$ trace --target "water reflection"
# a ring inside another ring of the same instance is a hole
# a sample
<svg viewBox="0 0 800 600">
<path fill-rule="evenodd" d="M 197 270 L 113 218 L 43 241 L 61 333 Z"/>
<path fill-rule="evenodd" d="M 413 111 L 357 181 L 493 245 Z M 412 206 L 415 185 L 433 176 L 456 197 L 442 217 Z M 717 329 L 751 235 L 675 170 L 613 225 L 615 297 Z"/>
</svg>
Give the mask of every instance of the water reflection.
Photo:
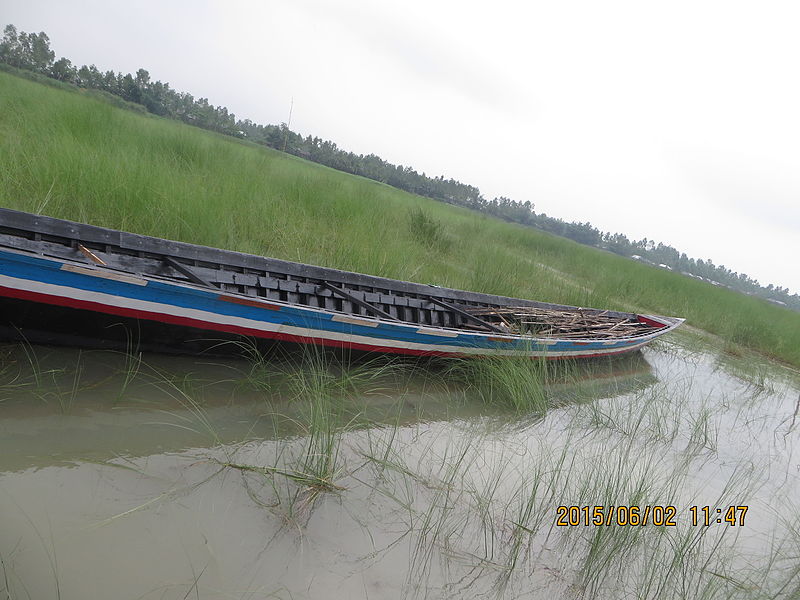
<svg viewBox="0 0 800 600">
<path fill-rule="evenodd" d="M 254 439 L 273 440 L 304 434 L 304 413 L 308 402 L 280 377 L 305 369 L 303 361 L 257 364 L 238 360 L 217 361 L 152 354 L 132 357 L 109 351 L 77 352 L 59 348 L 21 346 L 4 349 L 4 379 L 0 384 L 0 470 L 7 471 L 90 460 L 101 461 L 121 456 L 136 457 Z M 440 362 L 426 365 L 390 362 L 364 367 L 361 381 L 356 374 L 350 390 L 333 390 L 341 405 L 334 415 L 339 425 L 354 428 L 413 425 L 420 422 L 466 420 L 485 417 L 501 425 L 518 421 L 521 416 L 478 399 L 464 382 L 448 379 L 448 366 Z M 550 383 L 548 392 L 555 405 L 626 395 L 654 384 L 656 380 L 648 361 L 638 353 L 622 359 L 577 365 L 569 380 Z M 373 379 L 369 369 L 380 371 Z"/>
</svg>

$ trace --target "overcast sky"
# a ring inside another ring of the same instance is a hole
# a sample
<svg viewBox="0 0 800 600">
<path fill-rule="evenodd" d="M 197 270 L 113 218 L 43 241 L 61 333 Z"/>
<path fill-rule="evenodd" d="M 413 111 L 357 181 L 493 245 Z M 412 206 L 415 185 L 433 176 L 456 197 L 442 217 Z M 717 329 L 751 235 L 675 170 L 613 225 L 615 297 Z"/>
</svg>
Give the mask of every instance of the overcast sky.
<svg viewBox="0 0 800 600">
<path fill-rule="evenodd" d="M 27 31 L 47 31 L 54 51 L 78 64 L 95 63 L 101 70 L 132 72 L 143 66 L 154 77 L 259 123 L 286 122 L 293 98 L 292 129 L 335 141 L 340 147 L 359 153 L 374 153 L 390 161 L 478 186 L 486 198 L 502 195 L 535 204 L 536 211 L 569 220 L 589 221 L 601 229 L 664 242 L 687 253 L 800 293 L 800 78 L 798 74 L 800 5 L 795 2 L 615 1 L 514 2 L 318 0 L 282 0 L 206 2 L 0 0 L 0 21 Z"/>
</svg>

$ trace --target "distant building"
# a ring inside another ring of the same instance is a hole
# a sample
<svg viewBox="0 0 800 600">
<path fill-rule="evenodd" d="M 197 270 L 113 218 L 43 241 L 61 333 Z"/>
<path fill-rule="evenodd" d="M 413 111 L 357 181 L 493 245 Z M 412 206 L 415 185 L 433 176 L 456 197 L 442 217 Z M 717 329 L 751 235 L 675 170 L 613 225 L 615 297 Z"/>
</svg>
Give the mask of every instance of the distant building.
<svg viewBox="0 0 800 600">
<path fill-rule="evenodd" d="M 663 264 L 659 264 L 658 267 L 669 270 L 673 270 L 672 269 L 671 267 L 667 265 L 662 263 Z"/>
<path fill-rule="evenodd" d="M 631 258 L 635 260 L 642 260 L 642 257 L 639 255 L 632 255 Z"/>
<path fill-rule="evenodd" d="M 786 306 L 788 305 L 784 302 L 776 299 L 771 298 L 767 298 L 767 301 L 773 304 L 781 306 Z"/>
</svg>

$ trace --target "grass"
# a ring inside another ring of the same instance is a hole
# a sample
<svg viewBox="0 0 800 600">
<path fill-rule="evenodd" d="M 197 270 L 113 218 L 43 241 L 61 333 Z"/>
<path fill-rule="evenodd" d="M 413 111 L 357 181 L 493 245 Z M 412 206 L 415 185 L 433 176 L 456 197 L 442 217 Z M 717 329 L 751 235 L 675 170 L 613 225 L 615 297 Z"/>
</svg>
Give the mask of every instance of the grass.
<svg viewBox="0 0 800 600">
<path fill-rule="evenodd" d="M 546 360 L 532 360 L 524 358 L 488 357 L 478 360 L 463 360 L 453 361 L 447 375 L 452 378 L 462 379 L 485 403 L 506 406 L 519 414 L 530 414 L 543 415 L 547 412 L 550 402 L 545 386 L 548 381 L 548 369 L 550 365 Z"/>
<path fill-rule="evenodd" d="M 408 223 L 409 229 L 413 237 L 420 243 L 432 250 L 448 251 L 450 244 L 450 240 L 446 237 L 444 224 L 440 221 L 432 217 L 422 208 L 418 206 L 410 210 L 408 214 Z"/>
<path fill-rule="evenodd" d="M 277 427 L 288 428 L 297 432 L 297 436 L 279 443 L 270 464 L 253 464 L 241 462 L 234 452 L 227 454 L 221 466 L 259 477 L 257 482 L 247 482 L 249 493 L 259 505 L 280 511 L 286 521 L 296 526 L 308 515 L 319 497 L 325 493 L 338 493 L 346 490 L 338 483 L 347 473 L 342 456 L 342 439 L 350 430 L 366 425 L 357 400 L 364 395 L 379 393 L 384 378 L 392 375 L 393 367 L 403 367 L 392 361 L 381 361 L 357 365 L 341 365 L 333 356 L 310 346 L 298 362 L 266 362 L 254 349 L 250 350 L 256 368 L 245 375 L 248 385 L 273 392 L 267 402 Z"/>
<path fill-rule="evenodd" d="M 689 323 L 725 338 L 733 346 L 747 347 L 800 366 L 800 315 L 762 301 L 533 230 L 492 219 L 473 212 L 412 195 L 372 181 L 338 172 L 279 152 L 151 116 L 137 114 L 84 94 L 53 88 L 0 72 L 0 202 L 2 206 L 167 238 L 426 283 L 583 306 L 636 310 L 687 317 Z"/>
<path fill-rule="evenodd" d="M 538 589 L 553 570 L 540 555 L 547 548 L 558 550 L 560 572 L 554 597 L 615 598 L 619 597 L 674 598 L 723 597 L 739 584 L 719 578 L 732 563 L 728 530 L 690 527 L 681 519 L 679 528 L 617 526 L 561 528 L 553 527 L 556 506 L 597 504 L 620 506 L 665 504 L 665 497 L 676 503 L 682 516 L 692 499 L 681 492 L 687 485 L 694 458 L 663 464 L 670 444 L 642 444 L 631 438 L 605 437 L 567 431 L 561 442 L 534 444 L 518 441 L 530 448 L 521 462 L 518 449 L 506 439 L 494 443 L 479 429 L 469 428 L 451 437 L 446 445 L 436 443 L 435 434 L 396 442 L 392 461 L 376 460 L 375 467 L 383 475 L 375 484 L 385 498 L 397 503 L 402 514 L 409 514 L 410 540 L 409 573 L 406 582 L 409 597 L 435 596 L 439 578 L 454 582 L 470 581 L 475 596 L 515 597 L 535 583 Z M 750 473 L 736 470 L 716 500 L 721 506 L 747 494 Z M 388 468 L 395 477 L 385 476 Z"/>
</svg>

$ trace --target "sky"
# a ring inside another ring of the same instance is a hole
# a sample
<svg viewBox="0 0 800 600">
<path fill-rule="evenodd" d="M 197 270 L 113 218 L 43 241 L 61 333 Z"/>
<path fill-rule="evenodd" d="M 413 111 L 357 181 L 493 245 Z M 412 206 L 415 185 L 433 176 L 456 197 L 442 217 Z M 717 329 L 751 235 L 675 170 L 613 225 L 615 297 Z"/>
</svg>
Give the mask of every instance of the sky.
<svg viewBox="0 0 800 600">
<path fill-rule="evenodd" d="M 12 23 L 24 31 L 46 31 L 57 55 L 107 70 L 134 72 L 142 66 L 158 79 L 258 123 L 282 123 L 291 118 L 291 129 L 334 141 L 339 147 L 477 186 L 488 200 L 500 195 L 535 204 L 535 211 L 568 220 L 588 221 L 600 229 L 663 242 L 694 256 L 800 293 L 800 78 L 797 71 L 800 39 L 796 32 L 800 8 L 796 2 L 676 0 L 658 3 L 637 1 L 485 2 L 438 0 L 390 2 L 359 0 L 231 0 L 223 1 L 0 0 L 0 24 Z"/>
</svg>

